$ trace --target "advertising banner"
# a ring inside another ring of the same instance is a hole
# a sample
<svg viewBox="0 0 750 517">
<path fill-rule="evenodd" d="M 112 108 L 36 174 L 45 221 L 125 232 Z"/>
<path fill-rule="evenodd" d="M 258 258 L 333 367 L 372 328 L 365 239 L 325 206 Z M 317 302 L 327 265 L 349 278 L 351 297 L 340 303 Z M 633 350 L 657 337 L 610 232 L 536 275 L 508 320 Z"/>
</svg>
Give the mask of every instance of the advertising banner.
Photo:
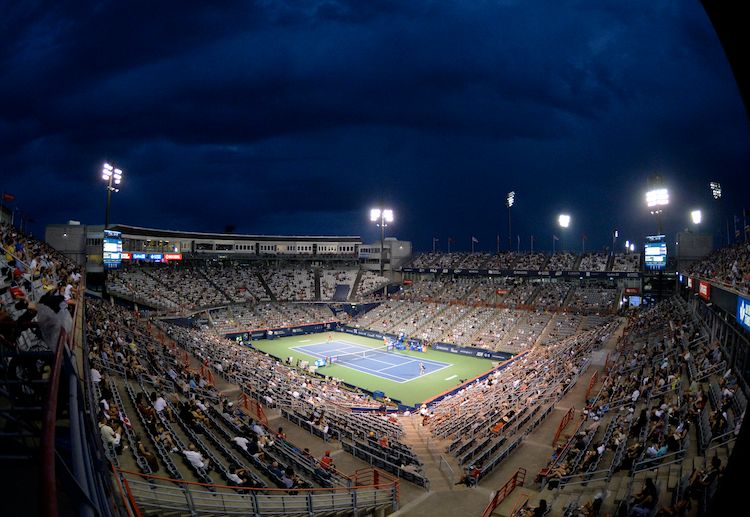
<svg viewBox="0 0 750 517">
<path fill-rule="evenodd" d="M 750 331 L 750 299 L 742 296 L 737 296 L 737 310 L 736 317 L 737 321 L 746 331 Z"/>
</svg>

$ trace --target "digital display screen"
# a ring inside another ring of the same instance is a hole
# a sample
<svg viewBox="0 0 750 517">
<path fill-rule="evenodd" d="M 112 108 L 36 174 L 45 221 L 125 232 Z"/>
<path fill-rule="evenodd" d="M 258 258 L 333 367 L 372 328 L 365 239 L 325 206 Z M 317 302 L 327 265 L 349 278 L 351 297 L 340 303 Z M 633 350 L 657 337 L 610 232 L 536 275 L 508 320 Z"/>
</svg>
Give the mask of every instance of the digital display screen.
<svg viewBox="0 0 750 517">
<path fill-rule="evenodd" d="M 628 302 L 630 307 L 638 307 L 642 304 L 641 303 L 642 300 L 640 296 L 629 296 L 628 298 Z"/>
<path fill-rule="evenodd" d="M 104 230 L 103 241 L 103 263 L 105 268 L 110 269 L 115 269 L 120 267 L 122 258 L 122 244 L 121 231 Z"/>
<path fill-rule="evenodd" d="M 662 270 L 666 268 L 667 260 L 667 247 L 665 237 L 664 235 L 656 235 L 654 236 L 647 236 L 646 239 L 644 254 L 644 265 L 647 270 Z"/>
</svg>

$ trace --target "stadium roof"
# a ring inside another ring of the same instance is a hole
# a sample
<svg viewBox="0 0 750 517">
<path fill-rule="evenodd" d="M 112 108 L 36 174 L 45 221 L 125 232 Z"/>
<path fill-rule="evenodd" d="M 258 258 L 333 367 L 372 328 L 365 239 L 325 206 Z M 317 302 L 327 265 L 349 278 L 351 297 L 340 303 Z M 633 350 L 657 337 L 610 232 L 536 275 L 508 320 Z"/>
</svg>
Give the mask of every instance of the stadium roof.
<svg viewBox="0 0 750 517">
<path fill-rule="evenodd" d="M 111 225 L 111 229 L 120 231 L 126 234 L 134 234 L 152 237 L 193 239 L 234 240 L 273 241 L 283 240 L 306 241 L 314 241 L 361 242 L 361 236 L 318 236 L 270 235 L 246 235 L 238 234 L 197 232 L 148 228 L 121 224 Z"/>
</svg>

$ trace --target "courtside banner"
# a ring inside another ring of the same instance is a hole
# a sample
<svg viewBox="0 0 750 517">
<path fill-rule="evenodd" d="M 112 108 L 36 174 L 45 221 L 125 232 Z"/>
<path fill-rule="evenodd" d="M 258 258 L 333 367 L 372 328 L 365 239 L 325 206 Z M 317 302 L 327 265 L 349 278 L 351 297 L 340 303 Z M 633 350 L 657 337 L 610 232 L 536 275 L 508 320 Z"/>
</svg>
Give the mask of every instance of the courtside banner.
<svg viewBox="0 0 750 517">
<path fill-rule="evenodd" d="M 737 308 L 736 317 L 737 321 L 746 331 L 750 331 L 750 299 L 742 296 L 737 296 Z"/>
<path fill-rule="evenodd" d="M 703 281 L 699 281 L 699 296 L 705 300 L 707 301 L 710 300 L 710 292 L 711 286 L 712 285 L 707 282 Z"/>
</svg>

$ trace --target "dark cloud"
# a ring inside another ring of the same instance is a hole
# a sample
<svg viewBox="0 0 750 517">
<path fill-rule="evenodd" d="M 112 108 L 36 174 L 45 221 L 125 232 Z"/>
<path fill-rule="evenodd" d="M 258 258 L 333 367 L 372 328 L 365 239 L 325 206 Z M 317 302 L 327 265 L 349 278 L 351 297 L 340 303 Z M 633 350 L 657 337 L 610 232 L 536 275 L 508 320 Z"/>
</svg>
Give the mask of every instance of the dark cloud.
<svg viewBox="0 0 750 517">
<path fill-rule="evenodd" d="M 382 200 L 398 210 L 393 232 L 427 248 L 433 235 L 454 237 L 466 249 L 472 233 L 480 237 L 482 247 L 493 249 L 497 232 L 508 242 L 504 192 L 517 191 L 513 232 L 548 247 L 557 212 L 566 209 L 575 217 L 569 240 L 588 234 L 590 247 L 605 245 L 614 226 L 638 239 L 653 226 L 641 203 L 647 175 L 659 170 L 673 187 L 675 203 L 666 216 L 669 229 L 684 228 L 688 207 L 712 208 L 708 220 L 716 227 L 743 202 L 741 178 L 748 168 L 748 127 L 732 76 L 713 30 L 700 6 L 689 3 L 617 2 L 354 2 L 335 1 L 186 3 L 177 6 L 161 2 L 22 2 L 6 10 L 0 22 L 0 160 L 4 190 L 15 193 L 19 204 L 41 223 L 78 219 L 93 223 L 102 220 L 104 191 L 97 174 L 103 159 L 115 160 L 126 172 L 125 184 L 113 203 L 112 219 L 138 225 L 217 231 L 232 223 L 239 232 L 286 233 L 338 233 L 375 235 L 366 218 L 367 207 Z M 706 184 L 712 178 L 727 184 L 725 207 L 710 206 Z"/>
</svg>

